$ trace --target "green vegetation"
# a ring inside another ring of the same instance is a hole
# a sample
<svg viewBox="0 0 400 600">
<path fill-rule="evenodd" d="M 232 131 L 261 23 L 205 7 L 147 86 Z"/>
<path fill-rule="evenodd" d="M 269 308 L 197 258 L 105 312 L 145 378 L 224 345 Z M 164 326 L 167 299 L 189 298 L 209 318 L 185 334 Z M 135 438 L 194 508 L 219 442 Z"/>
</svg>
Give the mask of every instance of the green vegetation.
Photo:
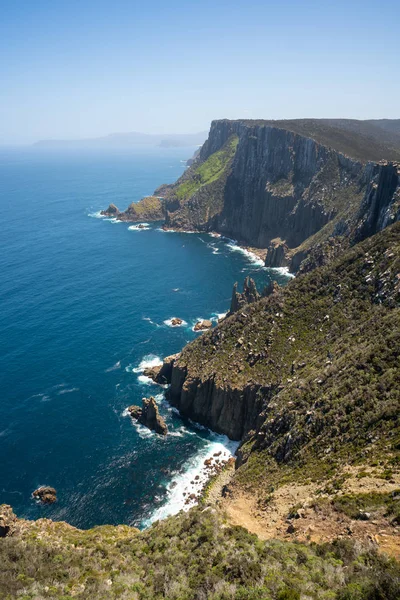
<svg viewBox="0 0 400 600">
<path fill-rule="evenodd" d="M 333 498 L 332 504 L 336 511 L 341 512 L 353 519 L 363 519 L 366 513 L 371 513 L 374 517 L 376 513 L 380 513 L 389 518 L 395 524 L 400 524 L 400 490 L 396 490 L 391 493 L 383 493 L 375 492 L 355 494 L 347 494 Z"/>
<path fill-rule="evenodd" d="M 157 197 L 153 196 L 149 196 L 142 199 L 138 202 L 131 203 L 127 210 L 122 214 L 127 216 L 131 220 L 157 220 L 162 219 L 164 215 L 163 210 L 163 206 L 161 200 Z"/>
<path fill-rule="evenodd" d="M 172 600 L 343 600 L 396 600 L 400 594 L 400 567 L 396 562 L 346 540 L 320 546 L 276 541 L 264 542 L 240 527 L 229 527 L 219 513 L 209 508 L 198 508 L 158 523 L 141 533 L 126 527 L 100 527 L 87 531 L 80 531 L 63 524 L 44 520 L 22 524 L 20 533 L 0 540 L 0 598 L 7 600 L 67 600 L 74 598 L 78 600 L 157 600 L 165 598 Z"/>
<path fill-rule="evenodd" d="M 189 198 L 202 187 L 210 184 L 220 178 L 224 173 L 235 154 L 237 145 L 239 140 L 238 136 L 232 135 L 222 149 L 214 153 L 204 162 L 199 166 L 190 170 L 188 173 L 190 176 L 180 183 L 175 189 L 175 193 L 179 200 L 185 200 Z"/>
<path fill-rule="evenodd" d="M 287 287 L 256 303 L 247 306 L 245 311 L 234 315 L 184 349 L 178 364 L 187 370 L 189 378 L 200 386 L 212 379 L 214 388 L 225 390 L 242 390 L 244 394 L 257 387 L 260 414 L 257 431 L 249 431 L 241 448 L 241 465 L 235 479 L 248 488 L 257 489 L 278 482 L 313 480 L 336 477 L 343 465 L 380 463 L 382 476 L 390 478 L 400 467 L 400 364 L 399 359 L 400 337 L 400 222 L 350 250 L 331 264 L 295 279 Z"/>
</svg>

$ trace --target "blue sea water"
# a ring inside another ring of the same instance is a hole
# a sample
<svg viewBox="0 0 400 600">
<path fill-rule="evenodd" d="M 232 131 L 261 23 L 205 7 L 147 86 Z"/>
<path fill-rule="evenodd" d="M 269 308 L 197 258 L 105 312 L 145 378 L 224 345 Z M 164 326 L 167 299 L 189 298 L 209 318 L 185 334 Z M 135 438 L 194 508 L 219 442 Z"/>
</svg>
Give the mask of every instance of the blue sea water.
<svg viewBox="0 0 400 600">
<path fill-rule="evenodd" d="M 131 225 L 98 218 L 98 211 L 112 202 L 121 208 L 151 192 L 161 183 L 174 181 L 184 170 L 184 162 L 195 150 L 150 148 L 125 151 L 52 151 L 18 149 L 0 150 L 0 201 L 2 220 L 0 243 L 0 460 L 1 464 L 0 503 L 11 503 L 19 517 L 63 519 L 78 527 L 125 523 L 144 526 L 154 519 L 180 509 L 205 458 L 217 450 L 234 451 L 235 445 L 225 438 L 184 421 L 166 403 L 163 388 L 150 383 L 141 374 L 142 366 L 177 351 L 197 335 L 191 329 L 197 319 L 214 317 L 228 310 L 233 282 L 251 274 L 260 283 L 267 283 L 270 276 L 284 283 L 284 274 L 266 270 L 239 250 L 235 244 L 203 234 L 166 233 L 156 223 L 139 230 Z M 156 395 L 160 410 L 171 432 L 165 439 L 133 424 L 124 412 L 127 406 L 141 403 L 142 396 Z M 57 488 L 58 502 L 45 507 L 32 500 L 32 491 L 42 484 Z M 166 323 L 174 315 L 186 321 L 184 327 L 172 328 Z"/>
</svg>

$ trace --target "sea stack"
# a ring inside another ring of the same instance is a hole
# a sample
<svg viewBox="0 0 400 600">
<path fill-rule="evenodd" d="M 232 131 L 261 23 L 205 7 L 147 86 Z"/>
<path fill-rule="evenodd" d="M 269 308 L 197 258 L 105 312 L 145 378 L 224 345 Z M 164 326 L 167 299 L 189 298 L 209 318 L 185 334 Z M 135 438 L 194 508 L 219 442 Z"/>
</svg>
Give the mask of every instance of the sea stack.
<svg viewBox="0 0 400 600">
<path fill-rule="evenodd" d="M 142 407 L 134 405 L 129 407 L 128 410 L 130 416 L 144 426 L 154 431 L 160 435 L 167 435 L 168 429 L 163 417 L 159 414 L 158 407 L 154 397 L 142 398 Z"/>
</svg>

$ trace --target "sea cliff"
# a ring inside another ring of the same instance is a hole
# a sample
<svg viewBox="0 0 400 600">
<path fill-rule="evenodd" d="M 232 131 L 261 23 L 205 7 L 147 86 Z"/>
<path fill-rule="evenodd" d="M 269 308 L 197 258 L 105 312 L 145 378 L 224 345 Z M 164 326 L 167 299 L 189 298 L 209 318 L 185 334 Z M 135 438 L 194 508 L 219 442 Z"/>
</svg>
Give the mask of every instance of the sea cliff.
<svg viewBox="0 0 400 600">
<path fill-rule="evenodd" d="M 295 272 L 314 246 L 333 237 L 345 237 L 352 243 L 379 231 L 400 218 L 400 163 L 383 159 L 392 151 L 372 149 L 370 154 L 358 151 L 355 144 L 349 148 L 338 140 L 327 126 L 323 143 L 314 138 L 312 128 L 298 127 L 298 122 L 262 122 L 221 120 L 212 122 L 209 136 L 193 164 L 175 184 L 161 187 L 155 192 L 164 196 L 167 228 L 218 232 L 236 239 L 244 245 L 267 249 L 266 265 L 272 267 L 288 266 Z M 382 156 L 381 162 L 368 161 L 368 156 Z M 356 158 L 344 154 L 342 148 L 353 152 Z"/>
</svg>

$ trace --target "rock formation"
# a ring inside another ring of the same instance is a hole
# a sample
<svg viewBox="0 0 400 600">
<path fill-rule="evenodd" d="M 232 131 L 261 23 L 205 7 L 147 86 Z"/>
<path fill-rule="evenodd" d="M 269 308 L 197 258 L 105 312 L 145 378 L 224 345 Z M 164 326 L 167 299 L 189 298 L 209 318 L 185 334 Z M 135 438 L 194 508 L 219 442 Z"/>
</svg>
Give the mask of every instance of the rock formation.
<svg viewBox="0 0 400 600">
<path fill-rule="evenodd" d="M 141 407 L 134 405 L 129 407 L 128 411 L 131 417 L 136 420 L 141 424 L 150 429 L 163 436 L 167 435 L 168 431 L 167 425 L 162 417 L 159 413 L 157 404 L 154 398 L 150 397 L 151 398 L 143 398 Z"/>
<path fill-rule="evenodd" d="M 171 382 L 172 369 L 175 362 L 179 357 L 180 353 L 177 353 L 164 358 L 163 364 L 158 366 L 147 368 L 143 371 L 144 375 L 152 379 L 155 383 L 162 384 L 167 384 Z"/>
<path fill-rule="evenodd" d="M 389 335 L 397 338 L 400 300 L 400 222 L 349 249 L 329 264 L 293 280 L 285 289 L 271 285 L 266 297 L 247 304 L 226 318 L 222 323 L 187 346 L 173 366 L 168 399 L 184 415 L 233 439 L 247 441 L 251 438 L 253 448 L 267 448 L 278 462 L 288 460 L 314 439 L 314 452 L 321 454 L 325 443 L 334 443 L 331 436 L 339 413 L 342 420 L 337 432 L 341 444 L 350 443 L 361 451 L 367 435 L 364 425 L 358 430 L 357 423 L 366 410 L 372 423 L 380 422 L 379 431 L 392 427 L 398 413 L 398 395 L 387 400 L 377 391 L 385 380 L 385 369 L 398 368 L 398 341 L 388 341 Z M 383 445 L 386 437 L 380 434 L 378 438 Z M 359 369 L 368 374 L 364 378 L 359 375 Z"/>
<path fill-rule="evenodd" d="M 359 241 L 400 218 L 399 201 L 400 179 L 399 175 L 400 135 L 388 136 L 383 130 L 367 122 L 344 120 L 254 121 L 236 121 L 220 120 L 212 123 L 208 139 L 203 146 L 197 159 L 175 184 L 160 187 L 164 200 L 167 228 L 219 232 L 233 238 L 246 245 L 267 249 L 266 265 L 270 267 L 288 266 L 291 272 L 296 271 L 316 243 L 322 243 L 331 237 L 344 236 L 353 241 Z M 394 162 L 379 161 L 387 157 Z"/>
<path fill-rule="evenodd" d="M 46 486 L 42 486 L 34 491 L 32 495 L 34 498 L 39 500 L 44 504 L 50 504 L 55 502 L 57 498 L 56 495 L 56 491 L 54 488 Z"/>
<path fill-rule="evenodd" d="M 104 216 L 112 216 L 114 217 L 120 214 L 120 212 L 116 205 L 112 203 L 111 203 L 107 209 L 100 212 Z"/>
<path fill-rule="evenodd" d="M 119 220 L 128 222 L 149 221 L 158 221 L 164 219 L 164 213 L 163 204 L 160 198 L 153 196 L 148 196 L 138 202 L 134 202 L 122 213 L 114 204 L 110 204 L 108 208 L 100 213 L 104 216 L 114 217 Z"/>
<path fill-rule="evenodd" d="M 243 288 L 243 293 L 237 292 L 237 281 L 234 285 L 232 293 L 231 303 L 230 307 L 229 314 L 232 314 L 243 308 L 246 304 L 254 302 L 260 299 L 260 295 L 257 290 L 256 285 L 253 279 L 248 276 L 244 281 Z"/>
<path fill-rule="evenodd" d="M 210 329 L 212 326 L 212 322 L 209 320 L 203 320 L 197 322 L 194 327 L 194 331 L 200 331 Z"/>
<path fill-rule="evenodd" d="M 173 327 L 180 326 L 183 324 L 183 320 L 177 317 L 175 317 L 171 319 L 171 324 Z"/>
</svg>

